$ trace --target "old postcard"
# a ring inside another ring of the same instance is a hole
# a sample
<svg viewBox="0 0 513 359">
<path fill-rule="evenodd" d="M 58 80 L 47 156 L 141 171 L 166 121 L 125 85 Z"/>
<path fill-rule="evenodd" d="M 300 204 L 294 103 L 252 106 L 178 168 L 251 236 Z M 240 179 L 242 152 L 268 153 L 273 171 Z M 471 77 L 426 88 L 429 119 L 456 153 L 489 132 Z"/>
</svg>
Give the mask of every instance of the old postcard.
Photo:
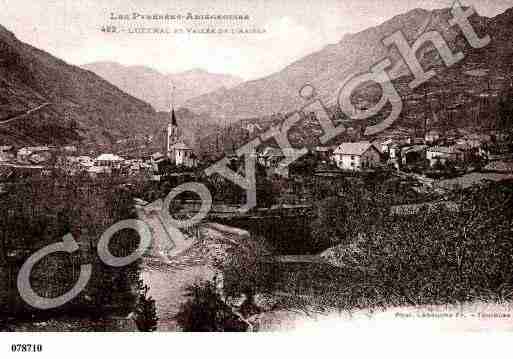
<svg viewBox="0 0 513 359">
<path fill-rule="evenodd" d="M 270 332 L 276 335 L 353 333 L 394 336 L 398 333 L 512 333 L 513 327 L 513 0 L 274 0 L 139 0 L 0 0 L 0 339 L 8 354 L 51 351 L 42 340 L 21 341 L 12 333 L 75 332 L 112 332 L 139 333 L 134 338 L 171 338 L 173 332 Z"/>
</svg>

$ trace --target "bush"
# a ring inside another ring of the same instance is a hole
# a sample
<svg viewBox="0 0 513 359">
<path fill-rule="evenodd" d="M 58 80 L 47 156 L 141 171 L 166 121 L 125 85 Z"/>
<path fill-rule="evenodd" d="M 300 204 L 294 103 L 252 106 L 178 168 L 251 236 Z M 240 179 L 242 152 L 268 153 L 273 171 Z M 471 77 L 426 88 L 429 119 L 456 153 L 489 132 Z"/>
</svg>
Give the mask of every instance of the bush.
<svg viewBox="0 0 513 359">
<path fill-rule="evenodd" d="M 272 278 L 269 277 L 269 271 L 270 255 L 273 251 L 264 238 L 258 236 L 254 236 L 250 239 L 242 241 L 232 248 L 231 248 L 226 259 L 221 268 L 224 278 L 223 288 L 224 292 L 227 297 L 238 297 L 244 295 L 251 301 L 254 294 L 266 291 Z"/>
<path fill-rule="evenodd" d="M 140 282 L 139 287 L 140 292 L 137 304 L 135 308 L 135 315 L 134 319 L 136 324 L 139 331 L 144 332 L 152 332 L 157 330 L 158 320 L 159 319 L 157 315 L 155 300 L 148 296 L 149 288 L 147 285 L 142 286 Z"/>
<path fill-rule="evenodd" d="M 511 300 L 513 291 L 513 229 L 510 224 L 513 213 L 513 183 L 483 185 L 462 192 L 459 201 L 461 210 L 457 212 L 442 208 L 432 211 L 425 210 L 411 216 L 385 216 L 374 225 L 362 230 L 359 240 L 354 242 L 350 251 L 344 244 L 339 247 L 339 265 L 347 266 L 352 278 L 346 286 L 352 294 L 360 292 L 359 301 L 376 305 L 400 305 L 441 304 L 475 300 Z M 341 301 L 348 302 L 351 298 L 341 296 Z"/>
<path fill-rule="evenodd" d="M 179 325 L 184 331 L 201 332 L 243 332 L 248 330 L 249 325 L 233 312 L 231 308 L 222 300 L 221 296 L 217 293 L 215 283 L 209 281 L 205 281 L 193 285 L 187 288 L 187 292 L 186 296 L 190 298 L 186 303 L 182 304 L 180 311 L 175 317 Z"/>
<path fill-rule="evenodd" d="M 136 299 L 131 290 L 137 280 L 139 268 L 138 262 L 122 268 L 113 268 L 102 263 L 98 258 L 96 252 L 96 244 L 105 230 L 119 220 L 133 218 L 134 214 L 130 193 L 119 188 L 113 178 L 103 182 L 93 182 L 73 177 L 63 177 L 49 178 L 45 177 L 24 182 L 19 181 L 11 185 L 7 194 L 0 198 L 0 271 L 10 274 L 11 279 L 0 286 L 0 310 L 20 315 L 35 311 L 19 299 L 15 282 L 15 278 L 22 264 L 29 256 L 47 245 L 61 241 L 64 235 L 71 233 L 81 249 L 71 256 L 62 253 L 62 258 L 56 255 L 49 256 L 38 265 L 39 270 L 35 270 L 32 279 L 37 290 L 50 292 L 52 296 L 61 295 L 75 283 L 80 263 L 91 263 L 93 267 L 93 275 L 86 289 L 68 305 L 59 309 L 61 314 L 70 313 L 87 312 L 94 316 L 101 316 L 111 314 L 113 310 L 125 313 L 132 311 Z M 115 256 L 127 255 L 137 248 L 139 241 L 137 234 L 133 231 L 128 230 L 117 233 L 112 239 L 110 249 Z M 7 253 L 15 254 L 16 263 L 6 262 Z M 50 275 L 52 266 L 62 268 L 58 272 L 59 276 Z M 6 302 L 2 298 L 9 295 L 16 299 Z"/>
</svg>

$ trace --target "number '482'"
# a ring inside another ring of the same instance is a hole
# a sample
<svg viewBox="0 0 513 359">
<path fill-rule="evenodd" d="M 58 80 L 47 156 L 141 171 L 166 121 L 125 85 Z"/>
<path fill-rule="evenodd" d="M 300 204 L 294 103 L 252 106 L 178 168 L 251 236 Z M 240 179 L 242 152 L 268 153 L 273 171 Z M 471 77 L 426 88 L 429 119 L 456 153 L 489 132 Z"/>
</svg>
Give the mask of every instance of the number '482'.
<svg viewBox="0 0 513 359">
<path fill-rule="evenodd" d="M 117 30 L 116 26 L 102 26 L 101 30 L 102 32 L 111 33 L 116 33 L 117 31 Z"/>
</svg>

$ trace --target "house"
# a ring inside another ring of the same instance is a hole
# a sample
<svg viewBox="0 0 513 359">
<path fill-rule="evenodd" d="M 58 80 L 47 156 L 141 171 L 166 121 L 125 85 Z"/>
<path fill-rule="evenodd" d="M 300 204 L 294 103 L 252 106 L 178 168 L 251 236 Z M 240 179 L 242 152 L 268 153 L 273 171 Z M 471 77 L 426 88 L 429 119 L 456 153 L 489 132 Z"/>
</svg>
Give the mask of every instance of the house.
<svg viewBox="0 0 513 359">
<path fill-rule="evenodd" d="M 372 142 L 373 145 L 383 154 L 388 154 L 390 153 L 390 149 L 394 144 L 398 144 L 398 141 L 393 141 L 395 140 L 388 138 L 390 139 L 379 139 Z"/>
<path fill-rule="evenodd" d="M 478 156 L 481 147 L 476 147 L 471 143 L 465 143 L 463 144 L 458 144 L 454 145 L 455 148 L 460 151 L 462 155 L 462 160 L 467 161 Z"/>
<path fill-rule="evenodd" d="M 62 156 L 57 159 L 56 164 L 59 168 L 69 175 L 74 175 L 80 172 L 82 168 L 79 161 L 78 157 L 72 156 Z"/>
<path fill-rule="evenodd" d="M 166 157 L 160 152 L 154 152 L 150 157 L 150 161 L 153 162 L 158 162 L 164 159 Z"/>
<path fill-rule="evenodd" d="M 456 139 L 455 143 L 458 145 L 467 145 L 473 148 L 478 149 L 488 145 L 490 143 L 491 143 L 492 138 L 491 136 L 486 134 L 481 134 L 473 133 L 465 136 L 461 138 Z"/>
<path fill-rule="evenodd" d="M 179 142 L 170 146 L 168 151 L 168 155 L 172 162 L 177 166 L 182 166 L 190 168 L 195 166 L 196 163 L 194 154 L 192 149 L 183 142 Z"/>
<path fill-rule="evenodd" d="M 46 163 L 51 161 L 53 157 L 51 153 L 48 151 L 43 151 L 39 152 L 36 152 L 31 155 L 29 159 L 30 162 L 34 164 L 41 164 Z"/>
<path fill-rule="evenodd" d="M 316 158 L 318 158 L 321 162 L 325 162 L 326 163 L 330 162 L 330 159 L 332 156 L 334 148 L 333 148 L 329 146 L 316 146 L 311 152 L 315 154 Z"/>
<path fill-rule="evenodd" d="M 68 153 L 76 153 L 78 150 L 76 146 L 72 145 L 66 145 L 61 148 L 62 151 Z"/>
<path fill-rule="evenodd" d="M 465 157 L 463 152 L 456 146 L 435 146 L 428 149 L 427 148 L 426 157 L 429 162 L 431 167 L 438 163 L 444 165 L 448 162 L 453 161 L 464 161 Z"/>
<path fill-rule="evenodd" d="M 271 147 L 267 147 L 259 154 L 258 158 L 258 162 L 265 167 L 269 168 L 273 168 L 277 166 L 280 161 L 284 158 L 284 156 L 282 152 L 279 148 Z"/>
<path fill-rule="evenodd" d="M 389 149 L 389 159 L 392 161 L 399 161 L 401 158 L 401 146 L 396 144 L 393 144 Z"/>
<path fill-rule="evenodd" d="M 440 137 L 441 137 L 439 132 L 434 130 L 432 130 L 425 133 L 424 139 L 425 143 L 434 143 L 440 139 Z"/>
<path fill-rule="evenodd" d="M 468 146 L 472 148 L 478 149 L 482 147 L 483 143 L 480 141 L 476 139 L 463 138 L 461 139 L 457 139 L 455 143 L 457 144 L 455 145 Z"/>
<path fill-rule="evenodd" d="M 111 172 L 111 167 L 99 166 L 92 166 L 87 169 L 87 171 L 88 175 L 93 178 L 97 178 L 102 176 L 106 174 L 110 174 Z"/>
<path fill-rule="evenodd" d="M 0 162 L 8 162 L 14 160 L 16 156 L 15 154 L 14 147 L 12 146 L 0 146 Z"/>
<path fill-rule="evenodd" d="M 129 175 L 135 175 L 139 173 L 140 173 L 143 168 L 143 161 L 140 159 L 130 159 L 132 160 L 127 160 L 124 162 L 124 166 L 125 166 Z"/>
<path fill-rule="evenodd" d="M 401 150 L 401 157 L 402 165 L 407 165 L 417 163 L 422 161 L 426 159 L 426 153 L 428 146 L 426 145 L 414 145 L 410 146 L 404 147 Z"/>
<path fill-rule="evenodd" d="M 48 146 L 37 146 L 35 147 L 25 147 L 20 149 L 17 153 L 17 161 L 24 163 L 32 163 L 39 164 L 50 161 L 53 156 L 51 152 L 53 150 Z"/>
<path fill-rule="evenodd" d="M 496 143 L 494 144 L 487 144 L 483 146 L 479 149 L 479 153 L 481 157 L 485 158 L 491 161 L 507 160 L 512 158 L 512 150 L 510 145 L 503 143 Z"/>
<path fill-rule="evenodd" d="M 98 167 L 109 168 L 114 168 L 118 169 L 121 167 L 121 163 L 125 160 L 121 157 L 113 154 L 103 154 L 96 158 L 94 162 L 94 166 Z"/>
<path fill-rule="evenodd" d="M 92 158 L 88 156 L 79 156 L 76 158 L 81 167 L 86 168 L 92 167 L 94 164 L 94 162 Z"/>
<path fill-rule="evenodd" d="M 369 142 L 363 141 L 365 142 L 343 143 L 335 149 L 333 159 L 337 166 L 343 170 L 358 171 L 369 168 L 375 167 L 381 163 L 381 155 L 378 149 L 374 145 Z"/>
</svg>

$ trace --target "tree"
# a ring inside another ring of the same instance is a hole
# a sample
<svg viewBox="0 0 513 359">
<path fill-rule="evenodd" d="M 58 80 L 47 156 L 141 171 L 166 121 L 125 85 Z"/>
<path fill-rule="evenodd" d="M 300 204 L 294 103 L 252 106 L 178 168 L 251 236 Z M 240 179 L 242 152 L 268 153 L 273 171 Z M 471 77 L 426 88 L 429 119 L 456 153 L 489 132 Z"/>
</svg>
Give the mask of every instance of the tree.
<svg viewBox="0 0 513 359">
<path fill-rule="evenodd" d="M 147 285 L 142 286 L 142 281 L 139 284 L 139 292 L 140 290 L 138 301 L 136 305 L 134 313 L 135 313 L 134 319 L 136 323 L 138 330 L 142 332 L 152 332 L 157 330 L 158 320 L 155 301 L 151 296 L 148 296 L 149 288 Z"/>
<path fill-rule="evenodd" d="M 222 299 L 216 289 L 215 283 L 211 281 L 203 281 L 188 287 L 186 296 L 189 297 L 188 301 L 182 305 L 179 312 L 175 317 L 179 325 L 184 331 L 201 332 L 242 332 L 248 330 L 249 325 L 230 308 Z"/>
<path fill-rule="evenodd" d="M 511 130 L 511 126 L 513 121 L 513 86 L 509 86 L 509 87 L 503 90 L 499 96 L 498 111 L 498 121 L 497 125 L 498 129 L 503 130 Z"/>
<path fill-rule="evenodd" d="M 227 297 L 237 297 L 244 295 L 251 301 L 253 296 L 257 293 L 265 292 L 269 289 L 269 285 L 272 281 L 269 277 L 270 273 L 268 271 L 271 254 L 274 252 L 263 237 L 253 236 L 252 238 L 242 241 L 236 246 L 230 249 L 226 260 L 220 268 L 224 277 L 224 292 Z"/>
<path fill-rule="evenodd" d="M 367 185 L 359 184 L 346 184 L 347 188 L 344 191 L 333 194 L 318 201 L 314 205 L 314 211 L 315 217 L 311 224 L 312 230 L 312 237 L 316 239 L 316 243 L 321 249 L 342 243 L 348 244 L 367 228 L 371 227 L 383 217 L 383 215 L 389 211 L 390 198 L 384 195 L 382 186 L 375 183 L 368 183 Z"/>
<path fill-rule="evenodd" d="M 369 302 L 380 305 L 401 304 L 442 304 L 478 299 L 511 300 L 513 285 L 511 270 L 513 266 L 513 231 L 511 224 L 513 193 L 513 182 L 487 184 L 460 191 L 454 200 L 458 206 L 452 209 L 442 206 L 438 208 L 422 209 L 414 215 L 387 215 L 373 226 L 367 226 L 353 251 L 347 251 L 347 246 L 343 245 L 338 248 L 343 257 L 336 259 L 341 263 L 352 263 L 351 268 L 357 268 L 353 281 L 346 281 L 346 286 L 373 288 L 374 293 L 365 293 Z M 356 292 L 351 288 L 350 293 Z"/>
</svg>

